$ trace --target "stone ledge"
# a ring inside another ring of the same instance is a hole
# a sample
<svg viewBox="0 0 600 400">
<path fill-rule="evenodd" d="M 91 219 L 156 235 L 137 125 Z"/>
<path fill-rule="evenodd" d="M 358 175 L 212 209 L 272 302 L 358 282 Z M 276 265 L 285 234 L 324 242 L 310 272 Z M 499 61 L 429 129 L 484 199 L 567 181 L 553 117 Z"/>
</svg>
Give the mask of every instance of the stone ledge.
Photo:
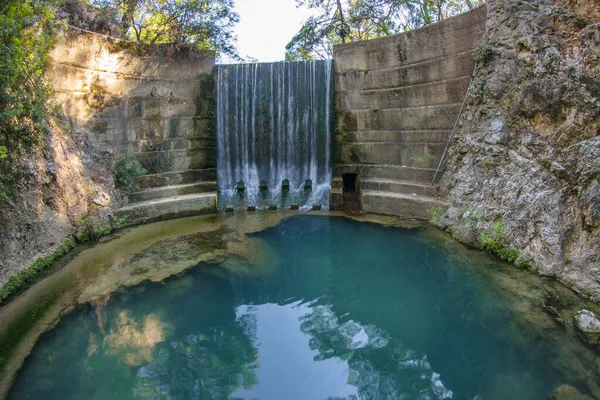
<svg viewBox="0 0 600 400">
<path fill-rule="evenodd" d="M 371 213 L 389 215 L 412 218 L 422 220 L 429 220 L 431 217 L 427 211 L 432 207 L 440 207 L 444 211 L 448 208 L 448 204 L 440 200 L 434 198 L 414 195 L 376 191 L 364 191 L 361 196 L 362 211 Z"/>
<path fill-rule="evenodd" d="M 197 194 L 170 197 L 157 200 L 153 200 L 130 204 L 115 211 L 114 214 L 117 218 L 128 216 L 128 226 L 143 224 L 157 221 L 189 216 L 216 213 L 217 211 L 217 193 L 203 193 Z"/>
<path fill-rule="evenodd" d="M 167 186 L 157 187 L 133 193 L 128 196 L 130 203 L 139 202 L 171 197 L 180 195 L 184 195 L 200 193 L 213 192 L 217 192 L 217 183 L 214 181 L 210 181 L 206 182 L 201 182 Z"/>
</svg>

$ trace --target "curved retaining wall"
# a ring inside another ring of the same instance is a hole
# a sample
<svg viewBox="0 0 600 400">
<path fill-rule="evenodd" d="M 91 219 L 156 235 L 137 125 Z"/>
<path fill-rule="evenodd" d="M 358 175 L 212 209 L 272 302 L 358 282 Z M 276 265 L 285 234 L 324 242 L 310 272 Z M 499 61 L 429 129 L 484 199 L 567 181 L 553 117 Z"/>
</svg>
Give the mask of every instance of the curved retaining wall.
<svg viewBox="0 0 600 400">
<path fill-rule="evenodd" d="M 70 27 L 51 54 L 52 64 L 50 75 L 57 99 L 76 130 L 84 133 L 96 149 L 118 155 L 132 152 L 149 173 L 140 180 L 142 192 L 131 194 L 128 199 L 132 203 L 158 202 L 165 198 L 211 192 L 216 200 L 216 152 L 212 111 L 214 99 L 214 81 L 213 77 L 214 55 L 171 46 L 145 46 Z"/>
<path fill-rule="evenodd" d="M 426 210 L 432 207 L 446 207 L 435 186 L 429 185 L 460 110 L 474 66 L 473 54 L 484 32 L 486 9 L 481 7 L 470 12 L 417 30 L 383 38 L 334 46 L 337 125 L 333 146 L 334 174 L 330 204 L 333 210 L 342 206 L 342 173 L 357 174 L 360 203 L 364 211 L 429 219 Z M 125 211 L 145 221 L 144 214 L 186 215 L 185 210 L 164 203 L 163 199 L 190 195 L 186 204 L 196 204 L 197 196 L 206 192 L 213 193 L 212 199 L 201 198 L 202 210 L 206 211 L 216 197 L 216 154 L 213 109 L 214 78 L 213 74 L 214 59 L 163 46 L 142 47 L 94 33 L 70 29 L 52 53 L 54 86 L 61 104 L 77 130 L 82 130 L 97 148 L 119 154 L 132 151 L 150 173 L 141 179 L 143 191 L 130 195 L 130 201 L 144 206 L 134 211 L 130 205 Z"/>
<path fill-rule="evenodd" d="M 472 54 L 477 48 L 485 30 L 486 8 L 482 6 L 472 11 L 417 30 L 383 38 L 334 46 L 338 116 L 334 150 L 334 187 L 338 190 L 332 194 L 332 203 L 341 206 L 341 175 L 354 172 L 358 177 L 361 204 L 363 211 L 428 219 L 426 210 L 432 206 L 446 206 L 437 196 L 437 188 L 429 186 L 449 136 L 460 111 L 475 64 Z"/>
</svg>

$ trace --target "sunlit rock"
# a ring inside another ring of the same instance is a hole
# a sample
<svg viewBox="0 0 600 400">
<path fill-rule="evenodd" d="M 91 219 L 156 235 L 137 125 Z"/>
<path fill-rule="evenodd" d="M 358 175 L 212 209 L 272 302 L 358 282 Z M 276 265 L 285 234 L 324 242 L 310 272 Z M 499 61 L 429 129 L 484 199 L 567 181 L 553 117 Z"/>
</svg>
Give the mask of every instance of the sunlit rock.
<svg viewBox="0 0 600 400">
<path fill-rule="evenodd" d="M 574 317 L 576 327 L 578 331 L 583 337 L 587 343 L 593 346 L 600 344 L 600 321 L 593 312 L 583 309 Z"/>
</svg>

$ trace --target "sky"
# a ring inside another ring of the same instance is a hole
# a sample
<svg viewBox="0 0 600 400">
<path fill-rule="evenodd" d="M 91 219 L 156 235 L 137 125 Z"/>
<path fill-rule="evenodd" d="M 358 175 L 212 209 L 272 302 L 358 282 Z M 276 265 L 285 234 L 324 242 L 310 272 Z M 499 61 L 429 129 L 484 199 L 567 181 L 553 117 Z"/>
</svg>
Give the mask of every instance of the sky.
<svg viewBox="0 0 600 400">
<path fill-rule="evenodd" d="M 296 0 L 235 0 L 235 10 L 240 14 L 240 22 L 235 26 L 234 31 L 238 38 L 237 46 L 240 56 L 254 58 L 261 62 L 278 61 L 285 60 L 285 46 L 298 31 L 304 22 L 312 13 L 306 8 L 296 8 Z"/>
</svg>

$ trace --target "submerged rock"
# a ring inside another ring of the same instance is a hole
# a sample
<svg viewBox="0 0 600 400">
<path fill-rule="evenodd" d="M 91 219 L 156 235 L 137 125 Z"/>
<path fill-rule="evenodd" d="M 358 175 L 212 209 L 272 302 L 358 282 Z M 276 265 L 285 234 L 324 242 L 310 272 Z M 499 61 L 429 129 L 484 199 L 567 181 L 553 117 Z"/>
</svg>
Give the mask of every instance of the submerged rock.
<svg viewBox="0 0 600 400">
<path fill-rule="evenodd" d="M 561 385 L 554 390 L 551 397 L 552 400 L 591 400 L 592 398 L 586 395 L 584 395 L 575 388 L 571 386 L 567 385 Z"/>
<path fill-rule="evenodd" d="M 580 310 L 574 318 L 575 322 L 575 326 L 577 330 L 589 345 L 596 346 L 600 343 L 600 321 L 593 312 L 584 309 Z"/>
</svg>

